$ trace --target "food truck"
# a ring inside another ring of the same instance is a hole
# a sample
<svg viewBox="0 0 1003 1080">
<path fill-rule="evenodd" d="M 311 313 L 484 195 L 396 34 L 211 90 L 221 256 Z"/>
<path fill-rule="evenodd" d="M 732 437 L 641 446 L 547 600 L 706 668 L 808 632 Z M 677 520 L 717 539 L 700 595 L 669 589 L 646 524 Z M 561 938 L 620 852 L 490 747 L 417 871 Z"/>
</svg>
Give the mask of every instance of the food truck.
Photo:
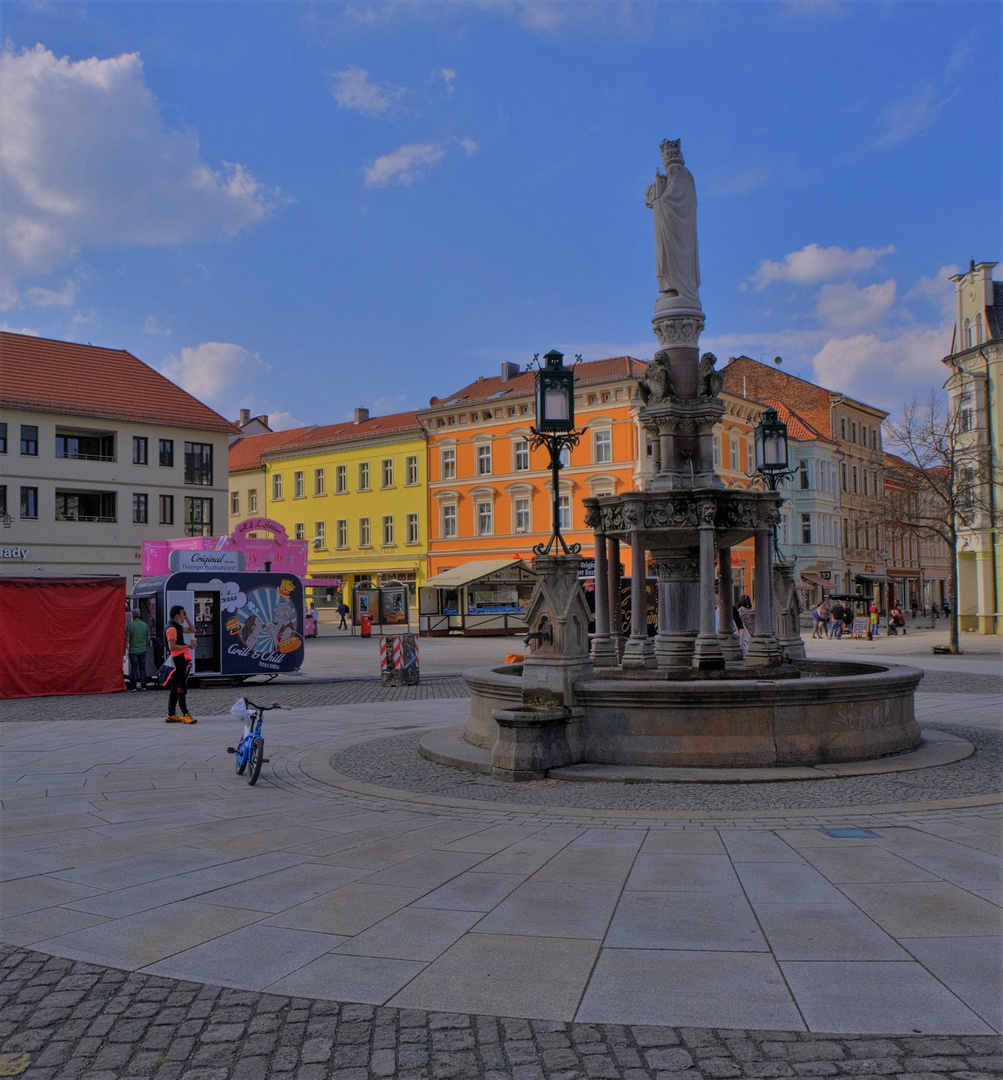
<svg viewBox="0 0 1003 1080">
<path fill-rule="evenodd" d="M 230 536 L 169 541 L 145 541 L 143 547 L 144 576 L 133 586 L 132 599 L 152 629 L 158 665 L 163 659 L 165 633 L 171 607 L 183 605 L 194 628 L 193 677 L 242 679 L 257 675 L 275 675 L 299 670 L 304 659 L 305 593 L 308 587 L 341 587 L 338 580 L 306 578 L 307 542 L 288 539 L 282 526 L 268 519 L 256 518 L 241 522 Z M 261 537 L 260 532 L 272 532 L 272 540 Z"/>
</svg>

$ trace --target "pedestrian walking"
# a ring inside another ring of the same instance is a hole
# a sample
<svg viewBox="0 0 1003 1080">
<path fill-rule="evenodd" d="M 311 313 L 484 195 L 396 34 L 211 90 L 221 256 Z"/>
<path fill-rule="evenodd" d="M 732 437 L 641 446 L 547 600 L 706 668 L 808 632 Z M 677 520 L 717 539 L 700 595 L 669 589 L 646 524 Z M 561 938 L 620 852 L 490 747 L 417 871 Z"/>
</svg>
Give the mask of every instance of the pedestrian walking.
<svg viewBox="0 0 1003 1080">
<path fill-rule="evenodd" d="M 346 617 L 349 612 L 349 608 L 342 598 L 337 607 L 337 612 L 340 617 L 339 629 L 347 629 Z"/>
<path fill-rule="evenodd" d="M 194 628 L 183 606 L 175 605 L 169 611 L 170 620 L 166 628 L 165 637 L 175 669 L 170 681 L 170 693 L 166 723 L 182 722 L 188 724 L 198 723 L 190 714 L 187 701 L 187 681 L 190 673 L 192 655 L 184 636 L 186 631 L 194 635 Z M 180 707 L 181 716 L 176 710 Z"/>
<path fill-rule="evenodd" d="M 150 628 L 137 611 L 126 625 L 125 632 L 126 647 L 128 652 L 129 666 L 129 690 L 134 691 L 146 691 L 147 674 L 146 669 L 146 655 L 150 640 Z"/>
</svg>

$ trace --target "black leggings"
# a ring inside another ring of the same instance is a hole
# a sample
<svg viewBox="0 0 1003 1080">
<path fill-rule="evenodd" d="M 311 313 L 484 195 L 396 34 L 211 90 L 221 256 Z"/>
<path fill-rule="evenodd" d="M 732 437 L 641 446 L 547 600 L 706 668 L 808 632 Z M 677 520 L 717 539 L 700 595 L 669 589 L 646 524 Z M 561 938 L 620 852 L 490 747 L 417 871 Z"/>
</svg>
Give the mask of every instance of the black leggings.
<svg viewBox="0 0 1003 1080">
<path fill-rule="evenodd" d="M 186 697 L 187 691 L 187 682 L 190 669 L 190 663 L 184 655 L 180 654 L 174 657 L 175 671 L 170 681 L 170 692 L 168 710 L 168 715 L 174 715 L 179 703 L 184 716 L 188 712 Z"/>
</svg>

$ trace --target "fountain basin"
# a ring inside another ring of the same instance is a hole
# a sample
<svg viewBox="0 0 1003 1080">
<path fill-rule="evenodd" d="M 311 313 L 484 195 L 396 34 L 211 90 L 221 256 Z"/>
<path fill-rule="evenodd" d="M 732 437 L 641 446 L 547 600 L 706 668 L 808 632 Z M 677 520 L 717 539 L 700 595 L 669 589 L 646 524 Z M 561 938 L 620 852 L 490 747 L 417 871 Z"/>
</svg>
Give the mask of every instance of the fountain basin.
<svg viewBox="0 0 1003 1080">
<path fill-rule="evenodd" d="M 801 678 L 772 680 L 767 678 L 703 679 L 586 679 L 574 683 L 575 702 L 582 714 L 576 762 L 665 767 L 757 767 L 773 765 L 810 765 L 864 760 L 916 749 L 922 741 L 914 713 L 914 692 L 923 676 L 921 669 L 900 665 L 815 661 L 796 661 Z M 522 691 L 521 664 L 464 673 L 471 695 L 471 713 L 463 736 L 469 744 L 492 748 L 499 733 L 491 709 L 518 707 Z"/>
</svg>

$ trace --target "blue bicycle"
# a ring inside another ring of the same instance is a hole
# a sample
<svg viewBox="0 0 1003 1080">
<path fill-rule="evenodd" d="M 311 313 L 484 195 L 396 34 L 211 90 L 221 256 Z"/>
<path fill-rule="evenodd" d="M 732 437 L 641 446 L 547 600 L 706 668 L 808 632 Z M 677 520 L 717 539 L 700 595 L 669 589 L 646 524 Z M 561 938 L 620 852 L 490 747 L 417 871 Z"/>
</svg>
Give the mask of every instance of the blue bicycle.
<svg viewBox="0 0 1003 1080">
<path fill-rule="evenodd" d="M 235 755 L 235 763 L 237 775 L 246 775 L 249 785 L 253 786 L 257 781 L 264 761 L 264 741 L 262 732 L 263 712 L 281 708 L 277 701 L 268 706 L 257 705 L 245 698 L 240 698 L 231 709 L 231 713 L 244 721 L 244 734 L 237 747 L 227 747 L 227 752 Z"/>
</svg>

